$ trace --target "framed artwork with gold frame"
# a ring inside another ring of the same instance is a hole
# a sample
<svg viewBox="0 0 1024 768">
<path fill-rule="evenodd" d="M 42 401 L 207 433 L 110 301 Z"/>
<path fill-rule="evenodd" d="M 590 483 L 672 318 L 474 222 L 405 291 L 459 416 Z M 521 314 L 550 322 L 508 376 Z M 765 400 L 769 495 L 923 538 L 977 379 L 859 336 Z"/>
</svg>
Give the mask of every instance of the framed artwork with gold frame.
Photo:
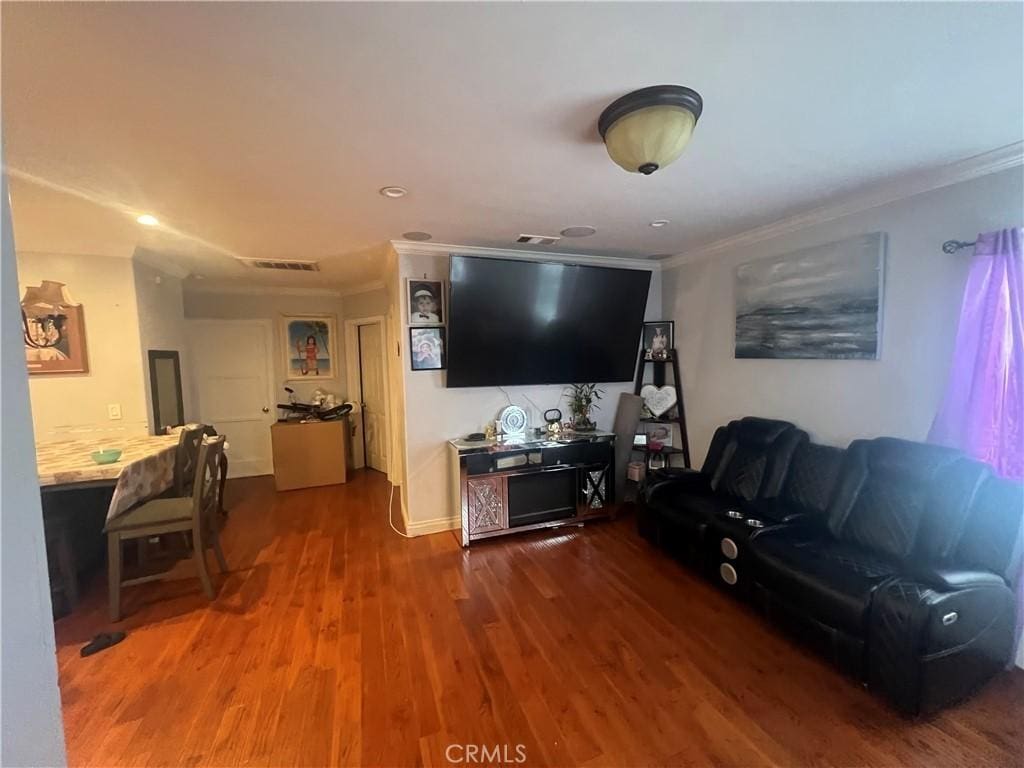
<svg viewBox="0 0 1024 768">
<path fill-rule="evenodd" d="M 22 327 L 26 364 L 29 375 L 89 373 L 83 306 L 72 301 L 63 283 L 47 280 L 36 286 L 27 287 L 21 302 L 22 316 Z"/>
</svg>

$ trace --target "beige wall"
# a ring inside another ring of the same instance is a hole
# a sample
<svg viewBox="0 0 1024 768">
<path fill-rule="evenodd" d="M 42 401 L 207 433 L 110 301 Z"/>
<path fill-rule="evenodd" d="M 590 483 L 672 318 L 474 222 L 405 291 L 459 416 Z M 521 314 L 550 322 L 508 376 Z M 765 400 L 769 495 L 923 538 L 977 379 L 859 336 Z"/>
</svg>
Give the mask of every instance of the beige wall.
<svg viewBox="0 0 1024 768">
<path fill-rule="evenodd" d="M 333 296 L 295 295 L 276 293 L 267 288 L 266 292 L 237 294 L 188 291 L 184 294 L 184 314 L 187 319 L 268 319 L 273 321 L 273 369 L 275 373 L 274 390 L 284 399 L 285 394 L 282 388 L 286 385 L 294 389 L 299 400 L 307 400 L 313 391 L 319 387 L 341 399 L 346 398 L 345 359 L 342 298 Z M 281 315 L 322 314 L 333 315 L 336 322 L 336 336 L 337 374 L 335 378 L 304 381 L 285 381 L 286 372 L 281 324 Z"/>
<path fill-rule="evenodd" d="M 945 387 L 971 251 L 946 256 L 940 246 L 947 239 L 973 240 L 978 232 L 1022 224 L 1021 169 L 1012 169 L 815 226 L 796 233 L 726 252 L 663 273 L 665 311 L 676 320 L 677 346 L 681 352 L 691 444 L 699 467 L 715 426 L 746 414 L 789 419 L 809 431 L 814 440 L 843 447 L 857 437 L 888 435 L 918 440 L 925 438 Z M 875 231 L 888 233 L 880 361 L 736 360 L 733 356 L 734 324 L 733 276 L 736 264 Z"/>
<path fill-rule="evenodd" d="M 426 276 L 430 280 L 448 280 L 448 259 L 447 254 L 427 255 L 405 255 L 399 256 L 399 272 L 394 289 L 399 302 L 398 336 L 402 352 L 400 361 L 405 405 L 405 429 L 406 483 L 404 496 L 410 532 L 420 534 L 459 527 L 460 521 L 453 513 L 454 503 L 450 488 L 447 440 L 481 430 L 510 402 L 498 387 L 446 389 L 444 371 L 410 371 L 407 354 L 408 328 L 405 308 L 400 300 L 404 295 L 404 278 Z M 556 406 L 569 413 L 562 399 L 564 385 L 506 387 L 512 402 L 526 410 L 532 427 L 542 424 L 542 412 Z M 605 395 L 596 419 L 600 428 L 611 429 L 620 392 L 632 392 L 633 382 L 604 384 Z M 659 273 L 653 272 L 647 311 L 647 319 L 661 319 L 661 286 Z M 538 259 L 550 259 L 550 254 L 535 254 Z"/>
<path fill-rule="evenodd" d="M 152 394 L 148 363 L 148 351 L 153 350 L 177 351 L 180 357 L 185 422 L 193 419 L 188 352 L 188 339 L 184 311 L 182 280 L 136 259 L 133 263 L 141 350 L 145 384 L 146 410 L 151 432 L 153 428 Z"/>
<path fill-rule="evenodd" d="M 384 287 L 358 293 L 345 295 L 342 302 L 344 317 L 348 319 L 354 319 L 373 316 L 386 315 L 389 302 L 388 292 Z"/>
<path fill-rule="evenodd" d="M 105 256 L 19 253 L 17 261 L 21 292 L 27 285 L 39 285 L 42 280 L 53 280 L 65 283 L 72 299 L 83 304 L 89 371 L 83 374 L 33 375 L 29 380 L 36 440 L 42 442 L 78 434 L 146 434 L 149 426 L 132 260 Z M 120 404 L 122 419 L 112 421 L 108 416 L 108 404 Z"/>
</svg>

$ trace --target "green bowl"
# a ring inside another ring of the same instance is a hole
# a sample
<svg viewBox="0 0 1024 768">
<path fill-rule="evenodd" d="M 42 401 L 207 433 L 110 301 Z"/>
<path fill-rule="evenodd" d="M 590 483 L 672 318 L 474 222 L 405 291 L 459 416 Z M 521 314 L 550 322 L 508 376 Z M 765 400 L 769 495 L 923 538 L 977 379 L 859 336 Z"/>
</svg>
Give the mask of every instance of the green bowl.
<svg viewBox="0 0 1024 768">
<path fill-rule="evenodd" d="M 122 449 L 106 449 L 104 450 L 91 453 L 92 460 L 98 464 L 109 464 L 117 462 L 120 458 L 122 454 Z"/>
</svg>

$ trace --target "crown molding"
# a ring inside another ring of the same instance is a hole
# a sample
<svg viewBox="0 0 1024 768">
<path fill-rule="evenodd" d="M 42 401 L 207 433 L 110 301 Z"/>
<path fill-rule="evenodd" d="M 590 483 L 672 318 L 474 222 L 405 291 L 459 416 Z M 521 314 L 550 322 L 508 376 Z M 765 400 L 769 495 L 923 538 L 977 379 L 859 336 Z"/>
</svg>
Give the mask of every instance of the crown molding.
<svg viewBox="0 0 1024 768">
<path fill-rule="evenodd" d="M 940 167 L 887 180 L 837 201 L 727 237 L 682 253 L 660 262 L 664 270 L 703 259 L 724 251 L 746 246 L 801 230 L 826 222 L 862 212 L 931 191 L 1024 165 L 1024 141 L 1012 144 Z"/>
<path fill-rule="evenodd" d="M 377 290 L 385 289 L 385 284 L 383 280 L 374 280 L 341 289 L 338 294 L 342 297 L 346 297 Z"/>
<path fill-rule="evenodd" d="M 496 258 L 554 262 L 634 269 L 656 272 L 662 268 L 663 262 L 653 262 L 645 259 L 583 254 L 572 254 L 537 251 L 436 243 L 428 243 L 416 241 L 394 240 L 389 242 L 399 256 L 431 256 L 452 254 Z"/>
<path fill-rule="evenodd" d="M 185 293 L 198 294 L 243 295 L 255 295 L 260 296 L 273 295 L 296 296 L 312 296 L 341 298 L 343 294 L 337 290 L 266 285 L 227 286 L 203 282 L 190 281 L 182 287 Z"/>
</svg>

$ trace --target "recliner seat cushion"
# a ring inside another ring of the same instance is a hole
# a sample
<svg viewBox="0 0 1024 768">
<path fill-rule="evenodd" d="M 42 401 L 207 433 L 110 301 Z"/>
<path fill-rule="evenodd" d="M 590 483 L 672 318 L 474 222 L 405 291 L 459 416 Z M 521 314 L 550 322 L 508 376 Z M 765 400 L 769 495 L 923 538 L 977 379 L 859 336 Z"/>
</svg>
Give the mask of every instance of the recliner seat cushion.
<svg viewBox="0 0 1024 768">
<path fill-rule="evenodd" d="M 782 528 L 757 535 L 751 541 L 751 550 L 756 558 L 759 583 L 819 622 L 858 636 L 865 635 L 865 623 L 873 592 L 897 571 L 897 563 L 855 545 Z"/>
</svg>

